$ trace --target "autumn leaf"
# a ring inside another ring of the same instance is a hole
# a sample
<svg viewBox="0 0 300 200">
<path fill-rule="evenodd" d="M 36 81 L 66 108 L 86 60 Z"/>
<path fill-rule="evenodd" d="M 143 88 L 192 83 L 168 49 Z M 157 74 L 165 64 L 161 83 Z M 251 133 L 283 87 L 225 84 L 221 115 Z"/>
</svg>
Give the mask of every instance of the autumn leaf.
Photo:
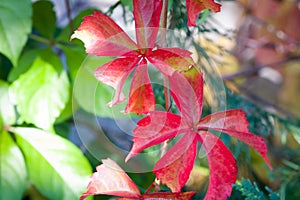
<svg viewBox="0 0 300 200">
<path fill-rule="evenodd" d="M 214 0 L 186 0 L 186 4 L 188 16 L 188 26 L 196 26 L 196 21 L 199 14 L 200 13 L 205 9 L 208 9 L 214 12 L 220 12 L 220 9 L 221 5 L 217 3 L 216 4 Z"/>
<path fill-rule="evenodd" d="M 102 164 L 97 167 L 97 171 L 92 175 L 90 183 L 88 185 L 88 190 L 79 198 L 82 200 L 91 195 L 103 194 L 108 195 L 116 196 L 120 196 L 119 200 L 132 199 L 151 200 L 149 199 L 165 200 L 169 199 L 175 200 L 173 199 L 180 200 L 189 200 L 194 194 L 194 192 L 186 192 L 182 193 L 180 192 L 176 193 L 166 192 L 158 192 L 149 194 L 149 193 L 142 195 L 141 194 L 138 188 L 135 184 L 125 172 L 121 169 L 117 163 L 112 160 L 108 158 L 102 160 Z"/>
<path fill-rule="evenodd" d="M 100 56 L 116 56 L 116 59 L 105 64 L 96 69 L 95 75 L 98 80 L 113 87 L 116 91 L 113 100 L 107 105 L 111 106 L 125 100 L 125 96 L 122 92 L 125 79 L 135 70 L 130 88 L 128 104 L 125 109 L 125 113 L 134 112 L 138 114 L 147 113 L 155 108 L 155 101 L 151 82 L 149 78 L 147 64 L 149 62 L 153 64 L 158 70 L 166 76 L 171 76 L 175 70 L 185 71 L 194 64 L 189 51 L 178 48 L 167 48 L 155 49 L 157 36 L 159 29 L 160 17 L 162 9 L 162 0 L 151 0 L 147 1 L 139 0 L 133 0 L 135 26 L 136 38 L 137 42 L 135 42 L 109 17 L 96 10 L 92 16 L 86 16 L 80 26 L 71 37 L 72 39 L 77 38 L 83 41 L 88 54 Z"/>
<path fill-rule="evenodd" d="M 248 122 L 243 111 L 236 109 L 218 112 L 207 116 L 201 119 L 203 96 L 203 80 L 201 72 L 194 67 L 184 73 L 174 72 L 170 79 L 171 94 L 181 113 L 181 116 L 173 113 L 158 111 L 152 111 L 145 117 L 139 121 L 134 131 L 133 141 L 134 143 L 131 150 L 126 159 L 126 161 L 139 153 L 144 149 L 161 143 L 176 136 L 181 137 L 177 143 L 156 163 L 153 170 L 157 177 L 159 179 L 170 188 L 172 192 L 180 192 L 187 181 L 194 164 L 198 142 L 200 142 L 207 155 L 210 169 L 210 181 L 207 193 L 205 199 L 225 199 L 231 194 L 232 184 L 236 182 L 237 170 L 235 160 L 230 152 L 220 139 L 208 131 L 214 130 L 226 133 L 244 142 L 256 150 L 263 158 L 271 169 L 271 166 L 267 156 L 267 148 L 265 144 L 264 139 L 248 132 Z"/>
</svg>

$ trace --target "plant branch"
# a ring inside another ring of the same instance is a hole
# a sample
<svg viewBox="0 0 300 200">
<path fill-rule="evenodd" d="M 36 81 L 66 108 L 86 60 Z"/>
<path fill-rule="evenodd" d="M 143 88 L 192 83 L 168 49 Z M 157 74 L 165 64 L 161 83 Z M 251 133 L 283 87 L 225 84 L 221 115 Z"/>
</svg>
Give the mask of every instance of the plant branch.
<svg viewBox="0 0 300 200">
<path fill-rule="evenodd" d="M 71 8 L 70 5 L 69 0 L 65 0 L 65 3 L 67 11 L 67 17 L 68 17 L 70 32 L 70 36 L 72 34 L 74 30 L 74 26 L 72 22 Z"/>
</svg>

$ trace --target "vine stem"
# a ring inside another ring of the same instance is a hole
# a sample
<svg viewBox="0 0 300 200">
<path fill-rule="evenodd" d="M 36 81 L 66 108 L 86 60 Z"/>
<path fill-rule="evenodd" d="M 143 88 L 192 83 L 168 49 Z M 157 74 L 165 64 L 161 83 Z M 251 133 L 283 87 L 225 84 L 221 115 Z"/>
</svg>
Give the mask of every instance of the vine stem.
<svg viewBox="0 0 300 200">
<path fill-rule="evenodd" d="M 167 46 L 166 37 L 167 20 L 168 8 L 168 0 L 163 0 L 163 4 L 162 13 L 161 15 L 162 19 L 160 34 L 160 38 L 158 44 L 159 47 L 165 47 Z M 164 90 L 165 106 L 167 111 L 169 111 L 170 107 L 170 92 L 168 88 L 169 84 L 169 80 L 168 77 L 164 76 L 163 75 Z M 159 157 L 163 157 L 166 154 L 168 147 L 169 140 L 166 140 L 161 146 L 161 156 Z M 154 189 L 156 192 L 160 191 L 160 179 L 159 181 L 156 177 L 154 184 Z M 151 189 L 153 187 L 152 185 Z"/>
</svg>

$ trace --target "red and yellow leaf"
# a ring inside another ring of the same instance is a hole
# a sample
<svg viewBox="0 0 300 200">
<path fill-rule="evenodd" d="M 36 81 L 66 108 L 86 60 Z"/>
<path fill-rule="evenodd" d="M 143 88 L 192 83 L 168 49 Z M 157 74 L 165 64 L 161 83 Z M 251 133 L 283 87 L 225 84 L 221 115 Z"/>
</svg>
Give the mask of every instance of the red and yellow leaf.
<svg viewBox="0 0 300 200">
<path fill-rule="evenodd" d="M 189 128 L 180 116 L 171 113 L 159 111 L 149 112 L 149 115 L 139 121 L 137 125 L 138 125 L 134 130 L 134 135 L 132 139 L 134 143 L 130 152 L 126 158 L 126 162 L 127 161 L 134 156 L 143 150 L 147 148 L 161 143 L 166 140 L 174 137 L 178 134 L 182 133 L 184 131 L 189 130 Z"/>
<path fill-rule="evenodd" d="M 137 42 L 139 49 L 150 48 L 154 48 L 159 28 L 160 18 L 162 7 L 162 0 L 133 0 L 133 4 L 134 8 L 133 12 L 135 21 L 136 35 Z"/>
<path fill-rule="evenodd" d="M 116 90 L 114 98 L 108 105 L 111 106 L 116 104 L 125 100 L 125 97 L 122 92 L 122 88 L 126 79 L 130 73 L 134 68 L 138 62 L 138 58 L 130 57 L 127 57 L 123 58 L 119 58 L 109 62 L 97 68 L 94 72 L 95 77 L 100 81 L 110 86 L 111 86 Z"/>
<path fill-rule="evenodd" d="M 130 52 L 134 50 L 134 51 L 138 49 L 136 45 L 122 29 L 109 17 L 101 13 L 102 12 L 95 11 L 93 15 L 85 17 L 83 22 L 70 38 L 72 39 L 77 38 L 84 42 L 87 53 L 99 56 L 121 56 Z"/>
<path fill-rule="evenodd" d="M 148 74 L 147 61 L 144 59 L 142 59 L 135 71 L 131 85 L 130 89 L 129 100 L 127 105 L 125 109 L 125 113 L 128 113 L 133 112 L 137 114 L 145 114 L 149 112 L 150 111 L 155 109 L 155 102 L 154 95 L 150 79 Z"/>
<path fill-rule="evenodd" d="M 170 78 L 171 94 L 183 117 L 189 124 L 192 128 L 195 123 L 199 121 L 201 114 L 202 110 L 203 98 L 203 81 L 202 74 L 194 68 L 191 70 L 191 74 L 175 72 Z"/>
<path fill-rule="evenodd" d="M 165 75 L 167 76 L 171 76 L 175 71 L 186 71 L 190 69 L 194 64 L 193 60 L 191 56 L 191 52 L 188 51 L 183 49 L 177 48 L 161 48 L 154 51 L 153 51 L 151 55 L 147 57 L 151 63 Z"/>
<path fill-rule="evenodd" d="M 221 5 L 217 3 L 216 4 L 214 0 L 186 0 L 186 4 L 188 16 L 188 26 L 196 26 L 196 21 L 199 14 L 200 13 L 205 9 L 208 9 L 214 12 L 220 12 L 220 9 Z"/>
<path fill-rule="evenodd" d="M 80 198 L 80 200 L 84 199 L 88 196 L 93 195 L 102 194 L 118 196 L 129 198 L 137 199 L 141 196 L 138 188 L 135 184 L 123 170 L 112 160 L 110 158 L 102 160 L 102 164 L 97 167 L 97 172 L 93 173 L 90 183 L 88 185 L 88 189 Z"/>
<path fill-rule="evenodd" d="M 232 190 L 232 186 L 235 182 L 237 177 L 237 169 L 235 160 L 228 148 L 224 145 L 222 141 L 212 134 L 207 132 L 201 132 L 198 138 L 203 147 L 207 154 L 210 171 L 210 178 L 209 183 L 208 190 L 204 199 L 207 200 L 223 200 L 230 196 Z"/>
<path fill-rule="evenodd" d="M 153 170 L 156 175 L 156 177 L 160 180 L 170 188 L 172 192 L 180 192 L 182 187 L 184 186 L 188 179 L 191 171 L 194 165 L 194 161 L 196 157 L 197 145 L 196 132 L 190 131 L 185 134 L 162 158 L 156 163 Z"/>
</svg>

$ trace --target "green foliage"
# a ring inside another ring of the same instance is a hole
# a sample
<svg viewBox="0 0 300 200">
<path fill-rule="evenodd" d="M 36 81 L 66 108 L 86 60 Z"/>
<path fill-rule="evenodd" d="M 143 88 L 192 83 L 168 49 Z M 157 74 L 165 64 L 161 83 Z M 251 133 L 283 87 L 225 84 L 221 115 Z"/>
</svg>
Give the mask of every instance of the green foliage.
<svg viewBox="0 0 300 200">
<path fill-rule="evenodd" d="M 5 81 L 0 80 L 0 118 L 2 119 L 3 123 L 3 124 L 10 125 L 15 123 L 16 121 L 16 114 L 15 109 L 13 104 L 10 100 L 9 93 L 9 87 L 8 83 L 4 82 Z"/>
<path fill-rule="evenodd" d="M 88 162 L 78 148 L 67 140 L 59 136 L 33 128 L 14 128 L 13 131 L 16 134 L 17 142 L 25 156 L 29 177 L 32 182 L 38 189 L 41 193 L 50 199 L 55 200 L 63 200 L 78 199 L 82 192 L 84 192 L 91 172 L 91 168 Z"/>
<path fill-rule="evenodd" d="M 263 191 L 259 188 L 255 182 L 253 183 L 248 179 L 246 179 L 242 178 L 241 182 L 237 181 L 237 183 L 233 186 L 239 191 L 240 191 L 245 198 L 245 200 L 268 200 L 266 199 L 275 200 L 279 200 L 279 198 L 278 194 L 274 193 L 271 189 L 267 188 L 267 189 L 269 193 L 269 198 L 266 197 Z"/>
<path fill-rule="evenodd" d="M 31 17 L 32 13 L 31 2 L 30 0 L 17 0 L 13 1 L 9 0 L 0 0 L 0 11 L 1 15 L 0 22 L 0 39 L 1 43 L 0 48 L 0 53 L 2 53 L 10 59 L 14 66 L 16 66 L 20 54 L 27 40 L 28 35 L 31 30 L 31 26 L 32 22 Z"/>
<path fill-rule="evenodd" d="M 18 200 L 22 199 L 22 196 L 26 188 L 27 182 L 27 170 L 25 165 L 25 161 L 21 152 L 19 148 L 13 140 L 13 138 L 5 131 L 0 131 L 0 172 L 1 176 L 0 183 L 0 199 L 14 200 Z"/>
<path fill-rule="evenodd" d="M 55 120 L 60 114 L 69 98 L 69 83 L 65 71 L 63 71 L 59 74 L 51 64 L 40 58 L 37 58 L 33 63 L 29 70 L 23 74 L 13 83 L 12 88 L 13 94 L 15 98 L 18 110 L 22 119 L 27 123 L 32 123 L 41 128 L 49 130 L 52 126 Z"/>
<path fill-rule="evenodd" d="M 53 9 L 53 4 L 49 1 L 41 0 L 43 1 L 38 1 L 33 4 L 33 28 L 37 30 L 41 35 L 46 37 L 47 38 L 52 38 L 54 33 L 56 29 L 56 17 L 55 13 Z"/>
</svg>

